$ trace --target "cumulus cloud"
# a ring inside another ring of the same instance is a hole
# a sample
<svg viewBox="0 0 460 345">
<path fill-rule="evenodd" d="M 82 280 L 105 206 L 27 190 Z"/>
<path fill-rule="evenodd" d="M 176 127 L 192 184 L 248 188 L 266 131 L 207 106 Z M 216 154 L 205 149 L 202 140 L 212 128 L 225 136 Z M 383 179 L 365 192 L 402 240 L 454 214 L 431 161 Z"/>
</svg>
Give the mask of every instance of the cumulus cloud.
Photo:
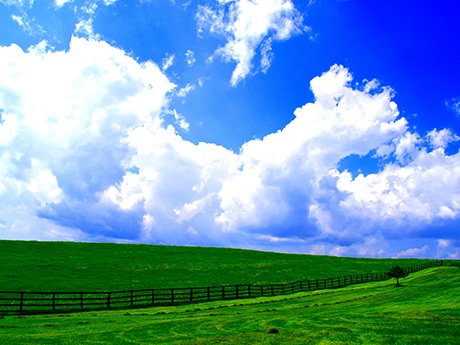
<svg viewBox="0 0 460 345">
<path fill-rule="evenodd" d="M 103 42 L 73 37 L 68 52 L 61 51 L 55 52 L 48 49 L 44 43 L 31 47 L 26 53 L 15 45 L 0 48 L 0 108 L 3 112 L 0 132 L 6 134 L 2 139 L 1 173 L 2 187 L 2 205 L 10 207 L 28 205 L 35 213 L 44 215 L 58 224 L 65 218 L 75 218 L 72 228 L 78 228 L 78 219 L 85 218 L 98 198 L 98 194 L 121 179 L 124 173 L 123 163 L 129 156 L 129 147 L 120 140 L 126 137 L 130 128 L 140 125 L 148 118 L 157 117 L 166 103 L 166 95 L 174 86 L 152 62 L 138 63 L 123 52 Z"/>
<path fill-rule="evenodd" d="M 236 234 L 253 244 L 264 239 L 271 243 L 295 242 L 307 250 L 325 250 L 328 254 L 381 256 L 389 251 L 384 239 L 392 239 L 395 235 L 410 236 L 430 224 L 447 219 L 455 220 L 458 213 L 457 156 L 447 156 L 439 145 L 432 151 L 428 152 L 418 134 L 409 132 L 406 119 L 400 117 L 396 104 L 391 101 L 392 90 L 387 88 L 376 90 L 378 84 L 373 81 L 366 83 L 362 91 L 351 88 L 351 74 L 342 66 L 333 66 L 331 70 L 312 80 L 311 85 L 316 101 L 295 111 L 296 118 L 282 130 L 267 136 L 261 140 L 252 140 L 244 145 L 237 156 L 219 147 L 220 155 L 228 157 L 224 160 L 204 162 L 193 159 L 196 147 L 177 138 L 171 131 L 170 136 L 176 143 L 171 155 L 189 147 L 188 159 L 177 165 L 187 166 L 187 178 L 195 177 L 174 194 L 185 196 L 175 208 L 172 201 L 169 216 L 181 224 L 189 224 L 195 229 L 214 229 L 212 235 Z M 360 175 L 353 179 L 350 173 L 336 171 L 340 160 L 352 154 L 363 156 L 383 146 L 390 147 L 395 161 L 390 161 L 382 171 L 366 176 Z M 203 171 L 208 171 L 210 162 L 220 173 L 206 174 L 210 179 L 203 180 Z M 429 138 L 448 137 L 447 133 L 430 132 Z M 205 156 L 209 144 L 203 144 L 201 155 Z M 157 169 L 155 179 L 162 174 Z M 121 194 L 131 195 L 127 190 Z M 438 140 L 442 147 L 444 141 Z"/>
<path fill-rule="evenodd" d="M 315 101 L 295 109 L 295 119 L 284 128 L 261 139 L 246 142 L 237 153 L 212 143 L 193 143 L 182 138 L 174 127 L 165 123 L 165 116 L 173 115 L 179 127 L 187 127 L 184 117 L 167 106 L 175 87 L 154 62 L 138 62 L 123 51 L 99 40 L 73 37 L 68 51 L 55 51 L 43 42 L 25 51 L 15 45 L 0 48 L 0 234 L 4 238 L 121 241 L 176 244 L 218 245 L 338 255 L 382 256 L 458 255 L 459 234 L 456 230 L 460 211 L 460 154 L 447 155 L 445 149 L 457 136 L 449 130 L 433 130 L 424 136 L 410 131 L 407 120 L 400 116 L 390 88 L 380 87 L 376 81 L 352 84 L 352 75 L 346 68 L 336 65 L 310 82 Z M 338 169 L 339 163 L 349 155 L 370 156 L 379 161 L 380 169 L 374 173 L 356 175 Z M 420 245 L 407 244 L 407 238 L 418 238 Z"/>
<path fill-rule="evenodd" d="M 296 118 L 282 130 L 267 136 L 261 140 L 253 140 L 242 146 L 240 156 L 242 167 L 236 175 L 228 178 L 219 193 L 222 210 L 216 219 L 220 223 L 229 231 L 242 228 L 257 232 L 267 228 L 275 236 L 295 236 L 336 241 L 345 243 L 354 241 L 367 235 L 366 229 L 362 232 L 349 228 L 354 220 L 344 223 L 342 205 L 349 192 L 338 189 L 339 177 L 334 173 L 341 159 L 350 155 L 355 154 L 363 156 L 378 148 L 404 136 L 407 131 L 407 121 L 399 116 L 396 104 L 391 101 L 392 90 L 385 88 L 379 91 L 371 89 L 377 85 L 371 81 L 367 91 L 354 90 L 350 85 L 352 78 L 348 70 L 340 66 L 333 66 L 329 71 L 311 81 L 311 87 L 316 99 L 315 103 L 309 103 L 295 111 Z"/>
<path fill-rule="evenodd" d="M 232 0 L 228 1 L 219 1 L 216 6 L 199 6 L 197 14 L 198 29 L 201 34 L 206 31 L 225 37 L 228 43 L 216 50 L 215 55 L 220 56 L 226 61 L 233 61 L 237 64 L 232 74 L 231 83 L 234 87 L 252 71 L 254 58 L 259 48 L 261 53 L 261 68 L 264 73 L 270 67 L 273 57 L 271 50 L 272 42 L 278 40 L 286 40 L 295 34 L 299 34 L 308 28 L 304 26 L 302 15 L 295 7 L 291 0 Z"/>
<path fill-rule="evenodd" d="M 389 163 L 382 172 L 366 176 L 360 175 L 353 180 L 348 172 L 339 175 L 338 185 L 340 190 L 347 192 L 347 196 L 341 203 L 342 208 L 350 214 L 354 214 L 357 219 L 361 218 L 363 223 L 370 219 L 374 221 L 370 224 L 388 224 L 384 228 L 400 231 L 398 226 L 405 224 L 407 232 L 424 224 L 429 224 L 441 219 L 457 219 L 459 212 L 460 200 L 459 196 L 460 186 L 460 178 L 459 174 L 460 162 L 458 154 L 447 156 L 442 147 L 427 153 L 425 149 L 420 149 L 415 159 L 404 167 Z"/>
<path fill-rule="evenodd" d="M 428 133 L 427 137 L 430 143 L 431 147 L 435 149 L 438 148 L 446 149 L 449 143 L 452 142 L 460 140 L 460 137 L 459 137 L 450 130 L 448 129 L 443 129 L 439 131 L 436 129 L 434 129 Z"/>
</svg>

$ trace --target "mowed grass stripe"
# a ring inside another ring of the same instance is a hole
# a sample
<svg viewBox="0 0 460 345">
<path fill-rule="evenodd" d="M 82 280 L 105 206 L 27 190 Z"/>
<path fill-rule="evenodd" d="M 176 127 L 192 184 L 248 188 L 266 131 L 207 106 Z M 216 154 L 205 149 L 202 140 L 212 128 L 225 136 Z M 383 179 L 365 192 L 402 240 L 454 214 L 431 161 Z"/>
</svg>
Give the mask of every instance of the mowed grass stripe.
<svg viewBox="0 0 460 345">
<path fill-rule="evenodd" d="M 186 247 L 95 243 L 13 241 L 0 241 L 0 250 L 2 262 L 0 273 L 0 291 L 54 291 L 58 292 L 75 291 L 115 291 L 160 288 L 181 288 L 243 284 L 281 284 L 304 280 L 309 280 L 359 274 L 384 272 L 393 265 L 410 266 L 419 264 L 428 260 L 406 259 L 367 259 L 276 253 L 247 250 L 220 248 Z"/>
<path fill-rule="evenodd" d="M 11 316 L 0 319 L 0 344 L 81 344 L 88 343 L 111 344 L 281 344 L 458 344 L 460 333 L 460 269 L 453 267 L 440 267 L 417 272 L 402 280 L 403 286 L 396 289 L 394 281 L 376 282 L 336 289 L 250 300 L 213 302 L 192 306 L 162 307 L 138 310 L 89 312 L 64 315 L 47 315 L 29 316 L 20 318 Z M 270 328 L 276 328 L 279 333 L 267 334 Z"/>
</svg>

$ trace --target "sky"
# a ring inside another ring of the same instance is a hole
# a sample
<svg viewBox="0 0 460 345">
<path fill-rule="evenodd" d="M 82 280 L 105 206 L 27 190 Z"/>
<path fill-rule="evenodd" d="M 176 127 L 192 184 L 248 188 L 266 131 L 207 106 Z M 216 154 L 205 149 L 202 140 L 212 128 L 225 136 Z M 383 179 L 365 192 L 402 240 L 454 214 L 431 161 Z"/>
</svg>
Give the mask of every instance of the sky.
<svg viewBox="0 0 460 345">
<path fill-rule="evenodd" d="M 229 247 L 284 252 L 366 257 L 415 257 L 460 259 L 460 4 L 454 1 L 440 1 L 293 0 L 0 0 L 0 239 L 24 240 L 106 242 Z"/>
</svg>

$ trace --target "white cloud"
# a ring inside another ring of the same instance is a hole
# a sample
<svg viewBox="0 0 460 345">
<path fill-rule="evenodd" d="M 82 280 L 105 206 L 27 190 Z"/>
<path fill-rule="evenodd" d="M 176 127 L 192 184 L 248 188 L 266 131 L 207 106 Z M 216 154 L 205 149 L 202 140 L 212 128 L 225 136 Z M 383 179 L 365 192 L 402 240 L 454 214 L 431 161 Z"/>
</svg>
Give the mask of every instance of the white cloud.
<svg viewBox="0 0 460 345">
<path fill-rule="evenodd" d="M 383 88 L 379 93 L 371 90 L 378 85 L 371 81 L 361 91 L 350 88 L 351 77 L 347 70 L 339 66 L 333 66 L 330 71 L 312 80 L 311 85 L 316 101 L 296 110 L 296 118 L 282 130 L 259 140 L 250 141 L 243 146 L 240 155 L 242 169 L 226 180 L 219 194 L 222 211 L 216 219 L 230 231 L 243 228 L 249 231 L 263 232 L 268 231 L 274 236 L 285 234 L 304 236 L 314 241 L 338 242 L 341 246 L 327 249 L 329 254 L 338 254 L 383 256 L 390 248 L 378 248 L 396 235 L 404 238 L 443 221 L 455 221 L 460 214 L 460 155 L 447 156 L 442 148 L 452 135 L 448 130 L 432 132 L 426 138 L 438 148 L 428 153 L 417 133 L 409 133 L 406 120 L 400 117 L 396 106 L 391 100 L 391 90 Z M 389 148 L 399 164 L 388 163 L 381 172 L 366 176 L 360 175 L 353 179 L 349 172 L 339 173 L 336 168 L 340 160 L 352 154 L 363 156 L 382 147 Z M 368 242 L 365 252 L 354 243 L 360 243 L 363 238 L 375 238 L 374 234 L 380 236 L 381 240 Z M 444 236 L 442 227 L 438 230 L 438 236 Z"/>
<path fill-rule="evenodd" d="M 401 252 L 396 255 L 396 257 L 400 258 L 403 257 L 424 257 L 429 248 L 426 245 L 421 248 L 411 248 Z"/>
<path fill-rule="evenodd" d="M 19 26 L 24 27 L 24 21 L 22 17 L 16 15 L 12 15 L 11 18 L 12 20 L 16 22 Z"/>
<path fill-rule="evenodd" d="M 124 174 L 123 161 L 129 157 L 129 148 L 122 141 L 130 129 L 153 117 L 159 117 L 160 111 L 166 104 L 166 94 L 174 87 L 152 62 L 138 63 L 122 51 L 103 42 L 73 37 L 69 51 L 53 52 L 42 43 L 24 52 L 17 46 L 0 47 L 0 107 L 3 111 L 0 131 L 8 135 L 2 136 L 1 177 L 2 207 L 28 207 L 32 210 L 26 214 L 43 213 L 50 219 L 57 219 L 78 200 L 97 200 L 97 195 L 119 180 Z M 70 210 L 69 213 L 78 218 L 75 212 L 87 212 L 83 210 Z M 10 219 L 4 221 L 12 228 L 13 224 Z M 57 204 L 62 210 L 53 209 Z"/>
<path fill-rule="evenodd" d="M 94 32 L 93 25 L 95 13 L 98 6 L 96 2 L 91 2 L 93 3 L 88 2 L 83 6 L 79 8 L 77 14 L 78 21 L 75 26 L 74 35 L 81 37 L 98 40 L 100 35 Z"/>
<path fill-rule="evenodd" d="M 16 118 L 14 115 L 10 114 L 2 113 L 4 114 L 0 114 L 0 146 L 5 146 L 9 144 L 14 138 L 16 136 L 17 128 L 17 123 Z"/>
<path fill-rule="evenodd" d="M 164 72 L 170 68 L 174 63 L 175 55 L 169 55 L 163 59 L 162 66 L 162 71 Z"/>
<path fill-rule="evenodd" d="M 418 154 L 418 144 L 420 144 L 420 139 L 418 133 L 413 133 L 407 132 L 402 136 L 395 140 L 395 155 L 397 160 L 402 164 L 406 164 L 412 160 L 414 156 Z"/>
<path fill-rule="evenodd" d="M 219 2 L 216 8 L 200 5 L 197 13 L 198 27 L 199 32 L 209 31 L 210 33 L 224 36 L 227 41 L 226 45 L 216 50 L 215 54 L 220 56 L 226 61 L 233 61 L 237 63 L 231 78 L 231 83 L 234 87 L 251 72 L 256 51 L 260 48 L 262 56 L 261 61 L 262 71 L 266 72 L 270 66 L 273 56 L 271 49 L 272 42 L 276 40 L 288 40 L 292 35 L 298 34 L 307 29 L 303 24 L 303 18 L 290 0 L 231 0 Z"/>
<path fill-rule="evenodd" d="M 39 202 L 41 206 L 51 203 L 59 203 L 62 199 L 62 190 L 59 188 L 56 177 L 49 168 L 45 168 L 43 163 L 36 159 L 32 158 L 31 163 L 31 168 L 29 174 L 29 180 L 27 184 L 27 189 L 33 194 L 35 199 Z"/>
<path fill-rule="evenodd" d="M 443 129 L 439 131 L 436 129 L 434 129 L 428 133 L 427 136 L 432 147 L 435 149 L 439 148 L 446 149 L 446 148 L 450 142 L 452 142 L 460 140 L 460 139 L 457 135 L 453 133 L 448 129 Z"/>
<path fill-rule="evenodd" d="M 180 209 L 174 208 L 174 212 L 178 217 L 177 219 L 179 223 L 190 220 L 198 214 L 204 211 L 205 206 L 214 195 L 211 193 L 200 199 L 194 201 L 190 203 L 185 203 Z M 194 233 L 198 233 L 195 230 Z"/>
<path fill-rule="evenodd" d="M 56 7 L 58 8 L 62 8 L 66 3 L 70 3 L 74 1 L 72 0 L 55 0 L 54 2 Z"/>
<path fill-rule="evenodd" d="M 35 19 L 32 19 L 25 13 L 21 15 L 13 15 L 12 14 L 11 19 L 15 22 L 25 31 L 30 35 L 35 36 L 43 35 L 45 32 L 42 27 L 38 24 L 36 23 Z"/>
<path fill-rule="evenodd" d="M 189 123 L 186 120 L 184 116 L 180 114 L 175 110 L 173 110 L 173 114 L 176 121 L 176 122 L 182 130 L 188 131 L 189 127 Z"/>
<path fill-rule="evenodd" d="M 150 122 L 132 130 L 126 140 L 131 148 L 135 153 L 130 160 L 129 165 L 138 167 L 139 171 L 137 175 L 125 175 L 122 182 L 111 188 L 116 194 L 116 198 L 112 197 L 112 201 L 122 204 L 124 200 L 131 198 L 133 194 L 137 195 L 136 203 L 130 205 L 135 205 L 139 204 L 144 213 L 151 215 L 159 225 L 149 230 L 150 240 L 180 243 L 187 239 L 195 241 L 197 237 L 194 233 L 199 233 L 198 240 L 207 243 L 221 237 L 221 233 L 213 223 L 213 211 L 219 204 L 214 192 L 219 189 L 224 179 L 232 172 L 237 169 L 237 156 L 224 148 L 216 145 L 202 143 L 195 145 L 179 137 L 171 125 L 162 129 L 158 123 Z M 191 227 L 196 230 L 192 233 L 187 230 Z M 127 183 L 128 176 L 133 182 Z"/>
<path fill-rule="evenodd" d="M 97 10 L 100 5 L 106 6 L 110 6 L 114 4 L 118 0 L 92 0 L 88 1 L 85 1 L 83 6 L 78 7 L 76 6 L 74 10 L 77 18 L 78 18 L 78 22 L 75 27 L 74 35 L 81 37 L 97 40 L 101 39 L 100 38 L 100 34 L 94 32 L 93 24 L 95 19 L 97 15 Z M 63 6 L 64 4 L 74 0 L 56 0 L 55 5 L 59 8 Z"/>
<path fill-rule="evenodd" d="M 334 186 L 327 187 L 326 181 L 330 170 L 335 168 L 341 159 L 352 154 L 366 155 L 369 151 L 391 141 L 406 132 L 406 120 L 397 118 L 399 114 L 396 106 L 391 100 L 391 90 L 385 89 L 375 95 L 352 89 L 349 85 L 351 77 L 347 70 L 339 66 L 333 66 L 330 71 L 312 80 L 311 87 L 317 101 L 295 110 L 296 118 L 282 130 L 267 136 L 261 140 L 254 140 L 243 145 L 240 155 L 243 167 L 240 172 L 226 181 L 220 193 L 223 211 L 217 219 L 231 229 L 235 229 L 242 226 L 261 227 L 268 227 L 275 222 L 283 226 L 295 226 L 289 224 L 292 220 L 299 221 L 299 214 L 304 214 L 303 226 L 305 226 L 308 215 L 315 221 L 323 223 L 322 230 L 328 232 L 332 226 L 314 198 L 315 194 L 323 193 L 321 184 L 330 189 L 324 193 L 335 193 Z"/>
<path fill-rule="evenodd" d="M 34 2 L 33 0 L 0 0 L 0 3 L 2 3 L 7 6 L 15 6 L 19 8 L 27 7 L 31 8 Z"/>
<path fill-rule="evenodd" d="M 454 260 L 459 260 L 460 258 L 460 240 L 452 240 L 440 239 L 436 241 L 437 243 L 437 250 L 436 257 L 441 258 L 446 258 Z"/>
<path fill-rule="evenodd" d="M 188 83 L 186 86 L 180 89 L 176 92 L 176 96 L 182 98 L 186 97 L 188 94 L 189 93 L 195 89 L 195 85 Z"/>
<path fill-rule="evenodd" d="M 261 56 L 262 54 L 260 65 L 261 63 L 261 69 L 263 73 L 266 73 L 270 67 L 272 62 L 274 58 L 274 54 L 272 53 L 271 40 L 266 40 L 262 45 L 261 52 Z"/>
<path fill-rule="evenodd" d="M 295 119 L 284 128 L 261 139 L 245 143 L 238 154 L 212 143 L 192 143 L 182 138 L 173 126 L 164 122 L 165 115 L 172 113 L 181 128 L 187 127 L 184 116 L 167 108 L 174 86 L 154 62 L 138 62 L 123 51 L 101 41 L 74 37 L 68 51 L 55 51 L 43 42 L 25 52 L 15 45 L 0 48 L 0 106 L 1 112 L 0 137 L 0 221 L 2 238 L 97 240 L 109 240 L 176 244 L 221 245 L 292 251 L 304 251 L 337 255 L 391 256 L 422 254 L 402 243 L 409 237 L 439 239 L 439 245 L 423 243 L 417 248 L 428 246 L 423 255 L 457 256 L 459 234 L 455 231 L 460 211 L 460 155 L 446 155 L 445 146 L 457 136 L 449 130 L 433 130 L 424 137 L 410 131 L 406 120 L 401 118 L 389 88 L 380 88 L 375 81 L 366 82 L 362 87 L 353 87 L 351 75 L 346 68 L 336 65 L 310 82 L 315 101 L 295 110 Z M 381 170 L 373 174 L 353 176 L 350 172 L 337 170 L 340 161 L 350 155 L 366 156 L 380 150 L 386 152 L 381 158 Z M 430 234 L 426 234 L 427 227 L 434 227 Z M 390 244 L 399 243 L 394 250 Z"/>
<path fill-rule="evenodd" d="M 187 50 L 186 54 L 185 52 L 185 60 L 188 66 L 193 66 L 196 61 L 196 58 L 194 56 L 194 52 L 190 50 Z"/>
<path fill-rule="evenodd" d="M 439 149 L 429 152 L 420 149 L 418 156 L 406 166 L 387 165 L 384 170 L 379 173 L 366 176 L 360 175 L 352 181 L 350 174 L 346 173 L 340 174 L 338 184 L 339 190 L 346 192 L 347 196 L 341 201 L 340 208 L 364 227 L 367 222 L 371 226 L 377 226 L 383 228 L 385 232 L 394 235 L 400 232 L 410 233 L 423 226 L 432 226 L 441 220 L 456 220 L 460 213 L 460 162 L 459 155 L 446 156 L 443 149 Z M 437 231 L 442 235 L 442 229 L 433 228 L 433 231 Z"/>
</svg>

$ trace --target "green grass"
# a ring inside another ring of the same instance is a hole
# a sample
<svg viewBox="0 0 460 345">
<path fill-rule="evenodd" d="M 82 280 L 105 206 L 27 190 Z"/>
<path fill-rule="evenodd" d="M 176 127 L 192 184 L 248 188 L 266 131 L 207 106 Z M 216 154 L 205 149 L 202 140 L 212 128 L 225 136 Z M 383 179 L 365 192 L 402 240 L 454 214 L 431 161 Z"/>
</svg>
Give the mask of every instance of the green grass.
<svg viewBox="0 0 460 345">
<path fill-rule="evenodd" d="M 460 271 L 457 267 L 440 267 L 417 272 L 402 280 L 403 287 L 396 288 L 394 280 L 350 286 L 345 288 L 241 301 L 224 301 L 184 306 L 78 313 L 57 315 L 9 316 L 0 319 L 0 344 L 337 344 L 398 344 L 458 344 L 460 336 Z M 275 327 L 280 333 L 266 333 Z"/>
<path fill-rule="evenodd" d="M 0 241 L 0 248 L 2 267 L 0 271 L 0 291 L 111 291 L 139 289 L 212 286 L 217 285 L 289 283 L 300 280 L 307 280 L 386 271 L 393 265 L 409 266 L 418 264 L 427 260 L 407 259 L 367 259 L 287 254 L 245 250 L 218 248 L 186 247 L 117 244 L 50 242 Z"/>
</svg>

